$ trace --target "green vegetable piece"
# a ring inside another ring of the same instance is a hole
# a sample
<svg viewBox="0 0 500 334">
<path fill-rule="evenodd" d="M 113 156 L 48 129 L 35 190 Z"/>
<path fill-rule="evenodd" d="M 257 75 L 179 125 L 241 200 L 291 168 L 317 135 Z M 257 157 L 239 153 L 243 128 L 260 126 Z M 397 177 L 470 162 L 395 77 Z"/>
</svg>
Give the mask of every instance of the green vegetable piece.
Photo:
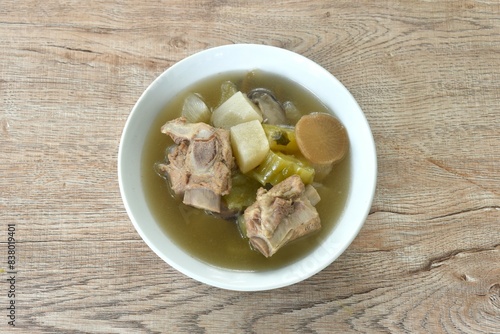
<svg viewBox="0 0 500 334">
<path fill-rule="evenodd" d="M 272 139 L 276 142 L 277 145 L 284 146 L 288 145 L 290 142 L 290 140 L 286 132 L 283 132 L 279 131 L 281 132 L 276 132 L 276 133 L 272 135 Z"/>
<path fill-rule="evenodd" d="M 248 239 L 246 226 L 245 222 L 244 215 L 240 215 L 237 219 L 237 224 L 239 232 L 242 238 L 246 239 L 247 237 Z"/>
<path fill-rule="evenodd" d="M 293 156 L 284 154 L 280 152 L 276 152 L 270 151 L 261 165 L 260 165 L 248 173 L 263 185 L 269 184 L 274 185 L 295 174 L 299 175 L 305 185 L 313 182 L 315 171 L 311 166 Z"/>
<path fill-rule="evenodd" d="M 296 154 L 300 152 L 295 138 L 295 128 L 288 126 L 281 126 L 266 124 L 262 124 L 265 133 L 268 139 L 270 148 L 271 150 L 285 153 L 290 154 Z"/>
<path fill-rule="evenodd" d="M 221 85 L 221 97 L 218 106 L 222 105 L 225 102 L 236 93 L 238 92 L 238 90 L 237 85 L 230 81 L 224 81 Z"/>
<path fill-rule="evenodd" d="M 248 176 L 238 172 L 232 175 L 232 183 L 231 190 L 229 194 L 223 197 L 229 210 L 234 211 L 241 211 L 255 202 L 257 190 L 262 186 L 256 180 Z"/>
</svg>

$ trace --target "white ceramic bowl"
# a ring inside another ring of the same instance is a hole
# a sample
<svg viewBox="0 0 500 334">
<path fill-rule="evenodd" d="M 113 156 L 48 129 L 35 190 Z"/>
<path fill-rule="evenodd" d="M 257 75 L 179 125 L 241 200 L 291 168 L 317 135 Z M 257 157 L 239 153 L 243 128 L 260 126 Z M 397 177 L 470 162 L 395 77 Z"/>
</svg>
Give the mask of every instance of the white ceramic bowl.
<svg viewBox="0 0 500 334">
<path fill-rule="evenodd" d="M 126 123 L 119 146 L 118 163 L 118 172 L 121 195 L 127 212 L 138 233 L 153 251 L 168 264 L 191 278 L 210 285 L 230 290 L 251 291 L 265 290 L 283 287 L 302 281 L 321 271 L 339 257 L 350 244 L 359 232 L 368 214 L 375 191 L 377 170 L 375 144 L 367 121 L 357 102 L 343 85 L 331 74 L 313 61 L 293 52 L 270 46 L 246 44 L 238 44 L 218 47 L 203 51 L 186 58 L 166 70 L 146 89 L 133 108 Z M 351 183 L 345 209 L 340 218 L 322 244 L 306 257 L 280 269 L 262 272 L 250 272 L 221 269 L 206 264 L 190 256 L 172 242 L 156 222 L 148 208 L 141 181 L 141 158 L 147 134 L 158 114 L 171 98 L 186 87 L 204 78 L 223 72 L 249 70 L 257 69 L 287 77 L 313 92 L 340 120 L 345 126 L 350 137 Z"/>
</svg>

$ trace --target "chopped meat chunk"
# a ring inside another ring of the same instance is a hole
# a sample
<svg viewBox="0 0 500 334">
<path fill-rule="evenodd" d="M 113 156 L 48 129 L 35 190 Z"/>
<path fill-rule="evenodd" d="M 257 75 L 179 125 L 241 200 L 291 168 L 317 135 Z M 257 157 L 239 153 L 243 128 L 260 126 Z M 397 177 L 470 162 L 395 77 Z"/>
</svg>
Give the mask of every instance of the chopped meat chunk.
<svg viewBox="0 0 500 334">
<path fill-rule="evenodd" d="M 159 171 L 167 176 L 175 194 L 183 196 L 184 203 L 195 207 L 219 213 L 221 209 L 221 196 L 228 194 L 231 188 L 231 170 L 233 166 L 233 159 L 228 130 L 216 128 L 204 123 L 188 123 L 184 116 L 165 123 L 160 130 L 171 137 L 177 145 L 168 155 L 168 163 L 159 165 Z"/>
<path fill-rule="evenodd" d="M 244 220 L 247 236 L 250 240 L 251 245 L 265 256 L 270 257 L 283 246 L 291 241 L 320 229 L 321 225 L 318 213 L 311 201 L 315 204 L 319 201 L 319 196 L 316 191 L 312 186 L 306 188 L 298 175 L 293 175 L 276 185 L 268 191 L 263 188 L 258 189 L 256 201 L 244 211 Z"/>
</svg>

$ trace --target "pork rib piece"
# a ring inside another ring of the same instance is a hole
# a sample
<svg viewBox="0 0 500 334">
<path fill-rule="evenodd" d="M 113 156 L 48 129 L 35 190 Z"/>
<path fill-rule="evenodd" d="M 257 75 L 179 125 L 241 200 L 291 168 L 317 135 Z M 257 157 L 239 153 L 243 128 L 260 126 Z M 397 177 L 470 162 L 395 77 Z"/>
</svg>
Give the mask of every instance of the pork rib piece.
<svg viewBox="0 0 500 334">
<path fill-rule="evenodd" d="M 163 124 L 161 132 L 170 136 L 177 145 L 168 155 L 168 163 L 159 165 L 159 171 L 167 176 L 175 194 L 183 196 L 183 203 L 199 208 L 219 213 L 221 209 L 221 196 L 228 194 L 231 188 L 231 170 L 233 166 L 233 159 L 230 142 L 229 131 L 224 129 L 215 128 L 205 123 L 189 123 L 183 116 Z"/>
<path fill-rule="evenodd" d="M 321 226 L 319 215 L 314 205 L 320 200 L 319 196 L 313 186 L 309 185 L 306 187 L 298 175 L 293 175 L 276 185 L 268 191 L 263 188 L 258 189 L 256 201 L 244 211 L 244 219 L 247 236 L 250 240 L 251 245 L 265 256 L 269 257 L 276 253 L 279 249 L 289 242 L 310 233 L 319 230 Z"/>
</svg>

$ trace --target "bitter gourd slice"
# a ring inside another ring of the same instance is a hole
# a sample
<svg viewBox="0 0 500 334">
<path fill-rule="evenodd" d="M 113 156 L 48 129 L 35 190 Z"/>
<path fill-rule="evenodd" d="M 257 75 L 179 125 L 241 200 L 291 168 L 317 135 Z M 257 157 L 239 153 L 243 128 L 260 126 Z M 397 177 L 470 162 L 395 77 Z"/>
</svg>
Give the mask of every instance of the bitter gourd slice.
<svg viewBox="0 0 500 334">
<path fill-rule="evenodd" d="M 231 81 L 224 81 L 221 85 L 221 97 L 218 106 L 220 106 L 221 105 L 236 93 L 238 92 L 238 89 L 236 85 Z"/>
<path fill-rule="evenodd" d="M 222 197 L 226 203 L 227 208 L 231 211 L 241 211 L 255 202 L 257 190 L 261 187 L 260 183 L 254 179 L 246 175 L 238 172 L 232 175 L 231 186 L 231 190 L 229 194 Z"/>
<path fill-rule="evenodd" d="M 296 141 L 294 128 L 290 126 L 281 126 L 266 124 L 262 124 L 264 130 L 266 135 L 269 142 L 270 149 L 276 152 L 276 151 L 283 152 L 289 154 L 296 154 L 300 152 Z"/>
<path fill-rule="evenodd" d="M 264 186 L 268 184 L 274 185 L 279 183 L 289 177 L 295 174 L 299 175 L 305 185 L 313 182 L 315 172 L 313 168 L 304 162 L 291 155 L 287 155 L 280 152 L 269 151 L 269 153 L 261 164 L 248 173 L 258 181 Z"/>
</svg>

